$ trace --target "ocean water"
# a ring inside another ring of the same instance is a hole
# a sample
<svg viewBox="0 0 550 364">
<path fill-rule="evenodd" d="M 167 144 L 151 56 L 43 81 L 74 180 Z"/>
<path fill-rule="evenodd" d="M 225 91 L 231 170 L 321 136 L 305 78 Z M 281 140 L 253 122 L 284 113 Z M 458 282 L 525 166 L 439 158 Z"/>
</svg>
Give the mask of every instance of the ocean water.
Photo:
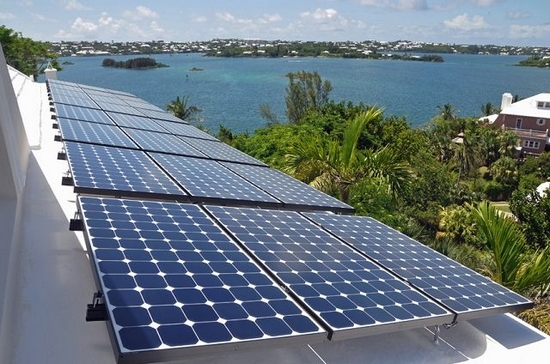
<svg viewBox="0 0 550 364">
<path fill-rule="evenodd" d="M 171 67 L 147 70 L 132 70 L 104 68 L 100 66 L 105 57 L 73 57 L 60 60 L 73 62 L 57 75 L 62 80 L 129 92 L 164 109 L 169 102 L 179 96 L 189 96 L 189 103 L 200 107 L 204 125 L 215 133 L 221 124 L 236 132 L 253 131 L 267 122 L 260 117 L 259 106 L 267 103 L 282 121 L 286 119 L 284 113 L 284 99 L 287 83 L 286 73 L 304 70 L 318 73 L 333 84 L 331 98 L 336 101 L 353 101 L 383 107 L 386 116 L 392 115 L 403 116 L 414 126 L 419 126 L 429 121 L 438 111 L 437 107 L 449 102 L 454 106 L 459 116 L 472 117 L 481 115 L 481 106 L 488 101 L 499 107 L 503 93 L 508 92 L 521 97 L 528 97 L 541 92 L 550 92 L 550 69 L 527 68 L 514 66 L 525 56 L 501 56 L 444 54 L 444 63 L 436 63 L 404 61 L 315 58 L 282 58 L 268 59 L 204 57 L 200 54 L 176 54 L 172 55 L 152 55 L 156 60 Z M 118 60 L 133 58 L 129 56 L 114 56 Z M 191 71 L 194 67 L 203 71 Z"/>
</svg>

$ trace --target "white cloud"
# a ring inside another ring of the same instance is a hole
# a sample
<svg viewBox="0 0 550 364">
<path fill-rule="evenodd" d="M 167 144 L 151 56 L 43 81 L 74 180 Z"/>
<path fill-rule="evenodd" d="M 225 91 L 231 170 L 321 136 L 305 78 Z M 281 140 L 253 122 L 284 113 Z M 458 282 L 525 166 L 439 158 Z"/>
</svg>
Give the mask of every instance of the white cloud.
<svg viewBox="0 0 550 364">
<path fill-rule="evenodd" d="M 478 6 L 489 6 L 502 2 L 506 1 L 504 0 L 471 0 L 472 2 L 473 3 Z"/>
<path fill-rule="evenodd" d="M 543 25 L 511 25 L 509 33 L 511 39 L 528 38 L 547 38 L 550 34 L 550 24 L 545 24 Z"/>
<path fill-rule="evenodd" d="M 531 15 L 528 13 L 521 11 L 511 11 L 507 13 L 507 18 L 510 19 L 523 19 L 530 18 Z"/>
<path fill-rule="evenodd" d="M 207 21 L 208 20 L 206 16 L 198 15 L 192 17 L 192 22 L 199 23 L 203 23 Z"/>
<path fill-rule="evenodd" d="M 137 6 L 134 10 L 128 10 L 123 13 L 124 17 L 130 18 L 134 20 L 151 19 L 156 19 L 159 17 L 157 13 L 151 9 L 148 8 L 140 5 L 141 6 Z"/>
<path fill-rule="evenodd" d="M 328 20 L 335 19 L 337 16 L 337 11 L 334 9 L 322 9 L 318 8 L 315 12 L 304 12 L 300 14 L 301 17 L 307 19 L 311 19 L 315 21 L 319 21 L 323 22 Z"/>
<path fill-rule="evenodd" d="M 81 17 L 77 17 L 77 19 L 75 20 L 71 26 L 72 30 L 78 33 L 91 33 L 97 31 L 98 27 L 98 25 L 92 22 L 84 21 Z"/>
<path fill-rule="evenodd" d="M 67 1 L 64 7 L 65 10 L 91 10 L 91 8 L 86 6 L 75 0 L 71 0 Z"/>
<path fill-rule="evenodd" d="M 363 5 L 375 7 L 387 7 L 399 10 L 424 10 L 428 9 L 428 5 L 426 0 L 360 0 L 359 3 Z"/>
<path fill-rule="evenodd" d="M 229 23 L 236 24 L 252 24 L 253 22 L 252 20 L 248 19 L 241 18 L 237 18 L 233 15 L 231 13 L 225 12 L 223 13 L 216 13 L 216 17 L 221 20 Z"/>
<path fill-rule="evenodd" d="M 393 2 L 392 7 L 399 10 L 427 10 L 428 8 L 428 4 L 427 6 L 426 0 L 400 0 L 394 3 Z"/>
<path fill-rule="evenodd" d="M 160 26 L 156 21 L 152 21 L 150 25 L 151 30 L 156 33 L 164 33 L 164 29 L 161 27 Z"/>
<path fill-rule="evenodd" d="M 14 14 L 10 13 L 4 13 L 0 12 L 0 20 L 7 20 L 14 19 L 17 17 Z"/>
<path fill-rule="evenodd" d="M 476 15 L 471 18 L 466 13 L 457 16 L 451 20 L 445 20 L 444 25 L 449 28 L 461 31 L 466 31 L 464 32 L 486 29 L 490 28 L 490 27 L 482 16 Z"/>
<path fill-rule="evenodd" d="M 107 14 L 108 13 L 103 12 L 98 20 L 100 25 L 105 26 L 107 26 L 113 23 L 113 18 Z"/>
<path fill-rule="evenodd" d="M 268 24 L 281 21 L 282 19 L 282 17 L 278 14 L 264 14 L 258 21 L 263 24 Z"/>
<path fill-rule="evenodd" d="M 56 22 L 56 20 L 51 18 L 47 18 L 41 14 L 33 13 L 32 12 L 31 16 L 33 19 L 44 22 Z"/>
</svg>

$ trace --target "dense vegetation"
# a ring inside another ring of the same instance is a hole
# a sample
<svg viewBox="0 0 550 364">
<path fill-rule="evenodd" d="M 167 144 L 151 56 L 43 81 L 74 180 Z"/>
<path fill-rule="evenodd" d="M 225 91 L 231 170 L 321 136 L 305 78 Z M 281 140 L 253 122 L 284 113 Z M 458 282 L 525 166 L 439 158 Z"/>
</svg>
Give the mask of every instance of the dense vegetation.
<svg viewBox="0 0 550 364">
<path fill-rule="evenodd" d="M 550 57 L 533 56 L 519 62 L 518 65 L 521 66 L 537 67 L 542 68 L 550 68 Z"/>
<path fill-rule="evenodd" d="M 352 205 L 359 214 L 372 216 L 508 287 L 530 297 L 539 304 L 521 316 L 545 331 L 550 332 L 549 288 L 550 280 L 550 192 L 545 197 L 536 193 L 535 189 L 540 183 L 550 180 L 550 152 L 536 158 L 518 159 L 515 152 L 518 139 L 515 133 L 502 130 L 475 118 L 458 118 L 451 104 L 441 106 L 437 115 L 423 128 L 414 128 L 403 118 L 384 116 L 382 109 L 366 105 L 331 101 L 329 97 L 331 85 L 316 73 L 300 72 L 287 75 L 289 84 L 286 90 L 287 122 L 278 121 L 264 104 L 261 113 L 271 121 L 268 126 L 257 130 L 254 134 L 234 134 L 222 125 L 217 135 L 220 139 L 261 160 Z M 491 104 L 481 105 L 482 114 L 495 109 Z"/>
<path fill-rule="evenodd" d="M 22 34 L 0 24 L 0 44 L 2 47 L 7 64 L 28 75 L 36 76 L 44 71 L 49 62 L 55 68 L 59 70 L 61 69 L 57 61 L 57 54 L 50 50 L 50 44 L 36 41 L 22 36 Z"/>
<path fill-rule="evenodd" d="M 235 42 L 230 42 L 223 45 L 218 46 L 205 52 L 205 56 L 226 57 L 322 57 L 345 58 L 382 59 L 436 62 L 444 62 L 443 56 L 435 55 L 426 55 L 420 56 L 402 52 L 396 53 L 388 49 L 381 50 L 380 44 L 373 44 L 369 46 L 356 46 L 344 45 L 332 42 L 302 42 L 278 44 L 264 44 L 261 48 L 257 45 L 245 45 Z"/>
<path fill-rule="evenodd" d="M 122 61 L 116 61 L 111 58 L 107 58 L 103 60 L 102 65 L 104 67 L 122 68 L 131 69 L 147 69 L 165 67 L 169 67 L 166 65 L 161 63 L 157 63 L 155 59 L 147 57 L 138 57 L 140 58 L 135 58 Z"/>
</svg>

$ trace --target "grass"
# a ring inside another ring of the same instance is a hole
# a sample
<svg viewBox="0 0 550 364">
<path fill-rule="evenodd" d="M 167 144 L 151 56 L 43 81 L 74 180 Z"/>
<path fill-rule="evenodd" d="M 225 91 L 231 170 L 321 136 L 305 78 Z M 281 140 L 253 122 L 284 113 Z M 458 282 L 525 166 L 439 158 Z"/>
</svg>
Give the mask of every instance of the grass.
<svg viewBox="0 0 550 364">
<path fill-rule="evenodd" d="M 502 211 L 507 213 L 511 213 L 508 202 L 491 202 L 491 205 L 495 207 L 497 210 Z"/>
</svg>

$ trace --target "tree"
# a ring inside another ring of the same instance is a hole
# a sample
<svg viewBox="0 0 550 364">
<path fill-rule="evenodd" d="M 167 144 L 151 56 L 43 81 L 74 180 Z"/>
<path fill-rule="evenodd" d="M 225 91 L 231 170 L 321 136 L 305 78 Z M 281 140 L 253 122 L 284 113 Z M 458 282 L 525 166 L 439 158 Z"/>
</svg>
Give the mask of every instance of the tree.
<svg viewBox="0 0 550 364">
<path fill-rule="evenodd" d="M 317 72 L 310 73 L 305 71 L 294 73 L 289 73 L 285 76 L 289 78 L 289 83 L 286 89 L 288 95 L 285 97 L 286 113 L 289 122 L 297 124 L 309 109 L 314 109 L 321 106 L 329 101 L 329 94 L 332 89 L 331 83 L 327 80 L 323 81 Z"/>
<path fill-rule="evenodd" d="M 21 33 L 15 31 L 1 24 L 0 29 L 0 43 L 3 49 L 7 64 L 11 66 L 25 74 L 35 76 L 43 72 L 49 62 L 56 70 L 62 70 L 57 61 L 57 55 L 51 51 L 48 44 L 36 41 L 29 38 L 23 37 Z"/>
<path fill-rule="evenodd" d="M 479 138 L 472 132 L 463 133 L 461 138 L 452 144 L 452 153 L 451 160 L 458 168 L 457 186 L 459 184 L 462 177 L 468 175 L 482 165 L 482 152 Z"/>
<path fill-rule="evenodd" d="M 550 283 L 550 276 L 548 272 L 550 268 L 550 248 L 531 253 L 528 251 L 525 239 L 520 228 L 515 221 L 499 212 L 487 202 L 482 202 L 475 206 L 469 206 L 474 217 L 479 236 L 492 253 L 492 266 L 486 267 L 486 271 L 494 281 L 526 295 L 529 291 L 545 289 Z"/>
<path fill-rule="evenodd" d="M 530 246 L 536 249 L 544 248 L 550 246 L 550 194 L 547 193 L 544 197 L 534 190 L 517 190 L 512 193 L 510 201 L 510 208 L 513 214 L 518 220 Z"/>
<path fill-rule="evenodd" d="M 453 105 L 449 103 L 447 103 L 442 106 L 437 106 L 437 109 L 440 110 L 440 114 L 438 116 L 442 119 L 446 121 L 450 121 L 458 119 L 455 113 L 455 111 L 456 111 Z"/>
<path fill-rule="evenodd" d="M 490 102 L 487 102 L 481 106 L 481 111 L 483 116 L 489 116 L 494 114 L 499 113 L 500 110 L 496 107 Z"/>
<path fill-rule="evenodd" d="M 391 193 L 397 194 L 406 188 L 411 178 L 408 166 L 400 157 L 398 153 L 386 147 L 376 151 L 368 150 L 364 153 L 357 149 L 357 144 L 362 131 L 369 122 L 381 117 L 382 109 L 372 108 L 367 111 L 358 115 L 349 124 L 341 141 L 332 139 L 328 142 L 319 136 L 302 139 L 293 145 L 288 156 L 289 166 L 286 170 L 300 179 L 325 192 L 337 194 L 342 201 L 347 202 L 349 198 L 350 189 L 360 181 L 366 178 L 376 179 L 386 184 Z"/>
<path fill-rule="evenodd" d="M 189 121 L 196 121 L 201 119 L 196 115 L 203 111 L 198 107 L 193 105 L 189 105 L 189 96 L 184 96 L 181 100 L 179 96 L 175 100 L 171 101 L 166 107 L 168 111 L 178 118 L 182 120 Z"/>
</svg>

